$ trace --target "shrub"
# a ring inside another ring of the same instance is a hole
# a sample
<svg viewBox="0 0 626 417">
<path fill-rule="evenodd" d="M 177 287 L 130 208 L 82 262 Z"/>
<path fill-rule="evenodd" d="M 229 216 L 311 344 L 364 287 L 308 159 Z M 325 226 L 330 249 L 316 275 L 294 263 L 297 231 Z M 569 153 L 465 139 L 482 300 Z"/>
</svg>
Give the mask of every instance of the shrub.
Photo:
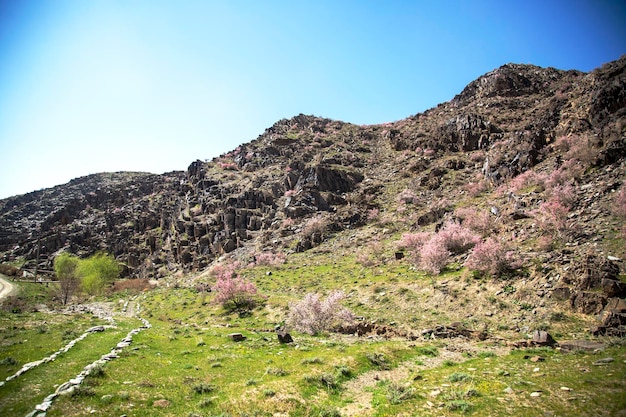
<svg viewBox="0 0 626 417">
<path fill-rule="evenodd" d="M 406 400 L 412 399 L 415 395 L 415 389 L 409 385 L 404 385 L 396 382 L 392 382 L 387 385 L 387 398 L 391 404 L 397 405 Z"/>
<path fill-rule="evenodd" d="M 567 208 L 571 208 L 574 204 L 576 198 L 573 187 L 570 185 L 555 185 L 547 191 L 550 200 L 557 201 L 562 205 Z"/>
<path fill-rule="evenodd" d="M 422 247 L 424 243 L 428 241 L 431 235 L 426 232 L 419 232 L 417 233 L 404 233 L 401 238 L 397 245 L 399 249 L 418 250 Z"/>
<path fill-rule="evenodd" d="M 315 293 L 309 293 L 299 302 L 291 304 L 289 314 L 287 321 L 296 330 L 313 335 L 330 330 L 335 326 L 351 322 L 354 317 L 352 313 L 340 304 L 344 297 L 343 291 L 332 291 L 325 300 L 322 300 L 320 295 Z"/>
<path fill-rule="evenodd" d="M 543 186 L 545 181 L 545 177 L 531 170 L 528 170 L 518 175 L 509 181 L 508 187 L 511 192 L 518 193 L 523 190 L 531 187 L 535 187 L 540 185 Z"/>
<path fill-rule="evenodd" d="M 427 242 L 423 245 L 419 252 L 419 262 L 422 269 L 434 275 L 438 275 L 448 262 L 451 255 L 444 243 L 436 234 Z"/>
<path fill-rule="evenodd" d="M 462 382 L 471 380 L 472 378 L 471 376 L 465 373 L 459 372 L 455 372 L 448 377 L 448 381 L 453 383 L 458 382 Z"/>
<path fill-rule="evenodd" d="M 465 263 L 466 267 L 471 270 L 480 272 L 482 274 L 490 275 L 495 277 L 506 273 L 520 266 L 513 251 L 508 250 L 507 248 L 494 238 L 489 238 L 474 247 L 470 255 Z"/>
<path fill-rule="evenodd" d="M 455 211 L 455 215 L 462 220 L 462 225 L 479 234 L 484 237 L 488 236 L 496 231 L 497 227 L 494 218 L 491 213 L 485 210 L 481 211 L 478 211 L 472 208 L 460 208 Z"/>
<path fill-rule="evenodd" d="M 120 274 L 121 268 L 117 261 L 110 255 L 103 253 L 98 253 L 90 257 L 79 262 L 77 271 L 81 278 L 81 284 L 84 291 L 91 295 L 100 294 L 106 285 L 113 282 Z"/>
<path fill-rule="evenodd" d="M 389 362 L 387 357 L 382 353 L 379 353 L 371 352 L 366 354 L 366 357 L 371 364 L 383 370 L 387 370 L 391 368 L 391 366 Z"/>
<path fill-rule="evenodd" d="M 112 292 L 119 292 L 127 290 L 140 292 L 145 290 L 155 288 L 150 283 L 148 279 L 134 278 L 136 279 L 131 279 L 116 281 L 113 285 L 111 289 Z"/>
<path fill-rule="evenodd" d="M 462 254 L 476 245 L 481 239 L 473 232 L 467 228 L 462 226 L 458 223 L 454 222 L 447 222 L 437 234 L 437 236 L 442 242 L 446 249 L 453 254 Z"/>
<path fill-rule="evenodd" d="M 19 273 L 19 268 L 6 264 L 0 264 L 0 274 L 2 274 L 8 276 L 17 276 Z"/>
<path fill-rule="evenodd" d="M 79 258 L 72 255 L 66 252 L 63 252 L 54 259 L 54 269 L 59 281 L 59 294 L 63 305 L 66 305 L 74 293 L 77 291 L 81 284 L 81 280 L 78 273 Z"/>
<path fill-rule="evenodd" d="M 479 195 L 488 190 L 489 184 L 487 181 L 483 180 L 484 181 L 475 182 L 471 182 L 464 185 L 463 188 L 468 194 L 469 196 L 474 197 L 478 196 Z"/>
<path fill-rule="evenodd" d="M 286 261 L 286 255 L 283 253 L 277 253 L 266 251 L 267 252 L 262 252 L 255 255 L 255 265 L 275 266 L 283 265 Z"/>
<path fill-rule="evenodd" d="M 242 277 L 237 276 L 235 277 L 222 277 L 218 278 L 213 288 L 216 293 L 215 302 L 221 305 L 228 310 L 237 310 L 241 311 L 253 309 L 256 304 L 254 297 L 257 293 L 256 285 L 252 282 Z"/>
<path fill-rule="evenodd" d="M 216 293 L 214 301 L 228 310 L 236 310 L 243 311 L 252 309 L 256 304 L 255 297 L 257 293 L 256 285 L 252 282 L 239 276 L 236 271 L 239 266 L 239 262 L 232 262 L 228 263 L 217 263 L 210 269 L 209 274 L 217 278 L 213 288 Z"/>
<path fill-rule="evenodd" d="M 439 354 L 437 347 L 431 346 L 424 346 L 416 348 L 416 353 L 419 355 L 433 357 L 437 357 Z"/>
<path fill-rule="evenodd" d="M 318 235 L 323 235 L 328 229 L 329 225 L 328 220 L 320 216 L 309 219 L 303 228 L 302 233 L 305 236 L 310 236 L 320 234 Z"/>
<path fill-rule="evenodd" d="M 566 220 L 569 212 L 569 209 L 556 199 L 551 199 L 541 204 L 538 209 L 534 211 L 534 213 L 538 226 L 543 232 L 560 234 L 566 231 L 568 227 Z"/>
<path fill-rule="evenodd" d="M 193 386 L 193 391 L 198 394 L 202 394 L 214 392 L 217 388 L 215 385 L 211 384 L 204 383 L 200 383 Z"/>
</svg>

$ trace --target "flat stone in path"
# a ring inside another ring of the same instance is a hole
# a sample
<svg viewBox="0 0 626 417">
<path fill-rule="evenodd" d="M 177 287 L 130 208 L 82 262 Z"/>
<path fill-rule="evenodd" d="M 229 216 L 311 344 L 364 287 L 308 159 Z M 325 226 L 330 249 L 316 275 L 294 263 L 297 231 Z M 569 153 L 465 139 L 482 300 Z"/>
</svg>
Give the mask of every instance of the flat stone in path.
<svg viewBox="0 0 626 417">
<path fill-rule="evenodd" d="M 605 349 L 606 345 L 602 343 L 588 340 L 572 340 L 570 341 L 564 341 L 560 343 L 561 352 L 566 353 L 579 350 L 588 351 L 592 352 L 601 350 Z"/>
</svg>

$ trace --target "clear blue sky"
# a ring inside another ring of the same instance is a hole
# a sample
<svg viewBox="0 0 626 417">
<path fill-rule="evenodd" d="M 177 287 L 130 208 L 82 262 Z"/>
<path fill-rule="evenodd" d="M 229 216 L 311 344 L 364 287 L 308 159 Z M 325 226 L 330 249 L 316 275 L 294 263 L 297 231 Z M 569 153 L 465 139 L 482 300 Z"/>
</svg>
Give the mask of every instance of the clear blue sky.
<svg viewBox="0 0 626 417">
<path fill-rule="evenodd" d="M 158 173 L 185 169 L 194 159 L 209 159 L 256 138 L 277 120 L 304 113 L 361 124 L 371 124 L 402 119 L 451 99 L 471 80 L 509 61 L 587 71 L 626 54 L 626 2 L 600 0 L 578 1 L 371 1 L 365 0 L 263 1 L 53 0 L 0 2 L 0 198 L 67 182 L 73 178 L 97 172 L 127 170 Z"/>
</svg>

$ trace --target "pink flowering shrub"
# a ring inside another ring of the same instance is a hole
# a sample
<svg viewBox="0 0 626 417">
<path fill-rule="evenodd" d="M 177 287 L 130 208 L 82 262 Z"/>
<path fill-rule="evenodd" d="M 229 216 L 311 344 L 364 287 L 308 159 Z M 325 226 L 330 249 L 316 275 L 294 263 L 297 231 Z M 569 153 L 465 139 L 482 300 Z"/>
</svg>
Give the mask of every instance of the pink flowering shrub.
<svg viewBox="0 0 626 417">
<path fill-rule="evenodd" d="M 226 170 L 238 170 L 238 167 L 236 163 L 230 162 L 218 162 L 218 166 L 223 169 Z"/>
<path fill-rule="evenodd" d="M 286 261 L 286 255 L 283 253 L 277 253 L 266 251 L 267 252 L 262 252 L 255 255 L 255 265 L 275 266 L 283 265 Z"/>
<path fill-rule="evenodd" d="M 328 220 L 326 218 L 319 216 L 310 218 L 304 226 L 302 232 L 304 236 L 311 236 L 315 234 L 324 234 L 328 230 L 329 226 Z"/>
<path fill-rule="evenodd" d="M 480 237 L 469 229 L 459 224 L 459 223 L 450 221 L 446 223 L 441 230 L 437 233 L 437 237 L 441 240 L 446 249 L 453 254 L 460 254 L 465 252 L 473 247 L 480 241 Z"/>
<path fill-rule="evenodd" d="M 401 239 L 397 243 L 398 249 L 419 250 L 422 246 L 425 243 L 431 238 L 431 234 L 427 232 L 419 232 L 417 233 L 404 233 Z"/>
<path fill-rule="evenodd" d="M 368 221 L 374 221 L 378 219 L 380 215 L 380 210 L 376 208 L 374 208 L 367 211 L 367 217 Z"/>
<path fill-rule="evenodd" d="M 528 170 L 520 174 L 515 177 L 508 182 L 508 186 L 509 190 L 515 193 L 518 193 L 523 190 L 532 187 L 543 186 L 545 181 L 545 176 L 537 173 L 531 170 Z"/>
<path fill-rule="evenodd" d="M 213 290 L 216 294 L 214 301 L 228 310 L 237 310 L 242 311 L 252 309 L 256 304 L 255 297 L 257 293 L 256 285 L 251 281 L 241 277 L 236 273 L 237 263 L 232 263 L 228 264 L 217 264 L 211 269 L 210 274 L 216 277 L 216 282 L 213 287 Z"/>
<path fill-rule="evenodd" d="M 539 228 L 546 233 L 556 233 L 560 235 L 568 229 L 567 218 L 569 211 L 568 207 L 564 206 L 561 202 L 555 199 L 550 199 L 540 205 L 538 209 L 533 212 Z"/>
<path fill-rule="evenodd" d="M 308 334 L 315 335 L 325 331 L 329 331 L 336 326 L 352 322 L 354 318 L 353 313 L 341 305 L 341 301 L 345 298 L 344 292 L 336 290 L 330 293 L 326 299 L 322 300 L 320 295 L 315 293 L 308 293 L 301 301 L 290 304 L 290 308 L 287 323 L 296 330 Z"/>
<path fill-rule="evenodd" d="M 464 207 L 456 210 L 454 215 L 462 220 L 462 225 L 479 234 L 484 237 L 488 236 L 497 230 L 496 221 L 489 211 L 484 210 L 480 211 L 468 207 Z"/>
<path fill-rule="evenodd" d="M 482 180 L 478 182 L 470 182 L 464 185 L 463 188 L 468 194 L 469 196 L 474 197 L 475 197 L 488 190 L 489 186 L 488 182 L 484 180 Z"/>
<path fill-rule="evenodd" d="M 557 201 L 563 206 L 567 208 L 571 208 L 574 204 L 576 200 L 574 189 L 571 185 L 557 185 L 547 190 L 548 197 L 549 195 L 549 200 Z"/>
<path fill-rule="evenodd" d="M 417 264 L 425 271 L 434 275 L 439 274 L 449 261 L 451 256 L 463 253 L 470 249 L 480 241 L 480 237 L 471 230 L 455 222 L 447 222 L 441 230 L 437 234 L 432 234 L 424 232 L 414 233 L 405 233 L 397 244 L 399 249 L 406 249 L 411 251 Z"/>
<path fill-rule="evenodd" d="M 419 262 L 420 268 L 429 273 L 437 276 L 448 263 L 451 255 L 442 239 L 437 236 L 439 235 L 435 235 L 421 247 L 419 253 Z"/>
<path fill-rule="evenodd" d="M 472 271 L 476 271 L 484 275 L 489 275 L 493 277 L 498 277 L 520 267 L 521 266 L 514 252 L 507 249 L 504 245 L 494 238 L 487 238 L 486 240 L 477 244 L 473 249 L 465 263 L 465 266 Z"/>
</svg>

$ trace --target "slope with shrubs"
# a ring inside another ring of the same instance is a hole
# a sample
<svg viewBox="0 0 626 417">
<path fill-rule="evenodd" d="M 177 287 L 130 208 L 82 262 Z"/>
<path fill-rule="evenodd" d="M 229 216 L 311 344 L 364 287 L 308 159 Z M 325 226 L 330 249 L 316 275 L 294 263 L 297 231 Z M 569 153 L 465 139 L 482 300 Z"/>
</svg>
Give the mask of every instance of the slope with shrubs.
<svg viewBox="0 0 626 417">
<path fill-rule="evenodd" d="M 277 122 L 257 139 L 210 162 L 194 161 L 182 181 L 173 180 L 158 193 L 139 195 L 117 207 L 104 204 L 89 208 L 89 223 L 104 217 L 108 235 L 123 230 L 112 251 L 127 267 L 127 274 L 159 279 L 159 289 L 101 295 L 99 301 L 134 299 L 154 327 L 136 336 L 134 347 L 104 369 L 107 377 L 91 382 L 90 391 L 59 400 L 47 415 L 177 415 L 259 415 L 326 416 L 500 414 L 613 415 L 626 408 L 623 398 L 625 365 L 623 312 L 626 202 L 624 95 L 626 57 L 587 74 L 523 65 L 505 65 L 471 83 L 452 101 L 412 117 L 384 125 L 360 126 L 303 115 Z M 566 355 L 548 347 L 526 349 L 535 331 L 547 331 L 559 342 L 577 338 L 604 344 L 600 350 Z M 281 344 L 276 336 L 288 331 L 295 343 Z M 49 221 L 61 236 L 66 225 Z M 29 255 L 12 249 L 4 256 Z"/>
</svg>

